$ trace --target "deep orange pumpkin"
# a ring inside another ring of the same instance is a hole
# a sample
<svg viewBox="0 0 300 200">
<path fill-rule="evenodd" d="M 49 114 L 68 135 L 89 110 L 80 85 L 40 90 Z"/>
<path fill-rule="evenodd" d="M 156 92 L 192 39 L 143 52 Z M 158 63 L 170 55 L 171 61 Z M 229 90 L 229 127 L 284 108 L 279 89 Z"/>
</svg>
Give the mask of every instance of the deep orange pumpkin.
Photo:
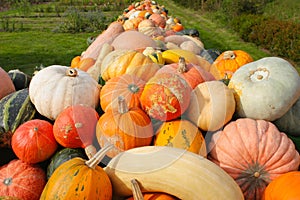
<svg viewBox="0 0 300 200">
<path fill-rule="evenodd" d="M 18 159 L 15 159 L 8 163 L 9 164 L 3 165 L 0 169 L 0 196 L 9 196 L 18 198 L 24 200 L 39 200 L 41 194 L 46 183 L 46 174 L 44 170 L 37 165 L 32 165 L 24 162 Z"/>
<path fill-rule="evenodd" d="M 152 77 L 146 84 L 143 91 L 140 99 L 142 107 L 150 117 L 163 121 L 167 121 L 178 118 L 180 116 L 185 112 L 189 104 L 191 95 L 192 89 L 186 81 L 178 75 L 174 73 L 159 73 Z"/>
<path fill-rule="evenodd" d="M 37 119 L 32 119 L 22 124 L 17 128 L 12 137 L 11 144 L 13 150 L 17 157 L 21 160 L 28 163 L 38 163 L 46 160 L 52 156 L 58 148 L 58 144 L 55 139 L 53 133 L 53 125 L 49 122 L 45 120 Z"/>
<path fill-rule="evenodd" d="M 167 194 L 167 193 L 158 192 L 156 193 L 143 193 L 143 196 L 144 200 L 178 200 L 178 198 L 172 195 Z M 129 197 L 125 200 L 135 200 L 133 196 L 131 197 Z"/>
<path fill-rule="evenodd" d="M 128 108 L 124 98 L 121 95 L 118 99 L 119 106 L 118 110 L 114 110 L 110 109 L 102 115 L 100 117 L 97 124 L 96 133 L 97 138 L 100 148 L 108 144 L 113 144 L 115 148 L 109 151 L 107 155 L 110 157 L 114 157 L 116 155 L 120 152 L 126 150 L 136 147 L 150 145 L 152 141 L 153 133 L 153 129 L 150 117 L 140 108 L 136 107 Z"/>
<path fill-rule="evenodd" d="M 109 79 L 102 88 L 100 94 L 100 103 L 102 110 L 106 112 L 109 109 L 118 109 L 118 98 L 120 95 L 124 97 L 127 104 L 128 108 L 135 107 L 140 107 L 140 97 L 143 90 L 146 82 L 138 77 L 134 75 L 126 74 L 125 74 Z"/>
<path fill-rule="evenodd" d="M 61 112 L 58 116 L 54 122 L 53 129 L 53 133 L 55 138 L 58 143 L 64 147 L 71 148 L 85 148 L 86 154 L 90 158 L 96 153 L 96 149 L 93 145 L 93 140 L 95 137 L 96 126 L 99 116 L 95 109 L 88 106 L 78 104 L 74 105 L 68 107 Z"/>
<path fill-rule="evenodd" d="M 241 188 L 246 199 L 256 200 L 260 200 L 267 185 L 273 180 L 280 175 L 288 172 L 297 170 L 300 163 L 300 157 L 292 141 L 288 138 L 286 134 L 279 131 L 275 125 L 270 122 L 263 120 L 256 120 L 248 118 L 240 118 L 235 121 L 233 121 L 226 125 L 224 129 L 214 134 L 209 145 L 210 149 L 209 159 L 225 170 L 230 176 L 232 176 Z"/>
</svg>

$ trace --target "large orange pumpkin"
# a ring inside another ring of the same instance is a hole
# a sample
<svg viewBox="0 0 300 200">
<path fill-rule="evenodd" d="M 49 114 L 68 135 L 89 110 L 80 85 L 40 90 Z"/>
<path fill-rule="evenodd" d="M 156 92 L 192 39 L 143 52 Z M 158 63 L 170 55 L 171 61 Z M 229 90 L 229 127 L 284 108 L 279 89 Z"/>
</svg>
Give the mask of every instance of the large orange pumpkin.
<svg viewBox="0 0 300 200">
<path fill-rule="evenodd" d="M 32 165 L 24 162 L 18 159 L 14 159 L 7 164 L 0 167 L 0 196 L 6 196 L 15 197 L 19 199 L 26 200 L 39 200 L 41 194 L 46 183 L 46 174 L 44 170 L 37 165 Z"/>
<path fill-rule="evenodd" d="M 285 173 L 298 170 L 300 162 L 299 154 L 296 150 L 293 142 L 289 139 L 285 133 L 279 132 L 275 125 L 270 122 L 263 120 L 256 120 L 248 118 L 240 118 L 235 121 L 230 122 L 223 130 L 213 134 L 212 139 L 209 145 L 210 148 L 209 159 L 226 171 L 231 176 L 232 176 L 241 188 L 244 194 L 246 200 L 260 200 L 267 185 L 278 176 Z"/>
</svg>

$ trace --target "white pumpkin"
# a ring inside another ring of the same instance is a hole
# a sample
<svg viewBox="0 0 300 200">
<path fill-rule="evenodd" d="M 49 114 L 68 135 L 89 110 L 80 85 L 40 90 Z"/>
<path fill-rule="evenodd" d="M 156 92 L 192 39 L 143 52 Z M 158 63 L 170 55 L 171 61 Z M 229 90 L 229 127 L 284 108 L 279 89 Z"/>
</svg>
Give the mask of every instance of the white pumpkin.
<svg viewBox="0 0 300 200">
<path fill-rule="evenodd" d="M 271 121 L 275 120 L 283 116 L 292 106 L 296 102 L 300 95 L 300 78 L 298 73 L 294 67 L 287 61 L 278 57 L 266 57 L 244 65 L 237 70 L 233 75 L 228 86 L 233 89 L 237 106 L 236 111 L 239 117 L 246 117 L 254 119 L 261 119 Z"/>
<path fill-rule="evenodd" d="M 71 105 L 80 104 L 86 105 L 95 108 L 99 105 L 99 96 L 100 88 L 98 83 L 86 72 L 77 69 L 59 65 L 52 65 L 39 71 L 33 76 L 29 86 L 29 95 L 32 102 L 35 106 L 38 112 L 51 120 L 55 120 L 58 115 L 62 110 Z"/>
</svg>

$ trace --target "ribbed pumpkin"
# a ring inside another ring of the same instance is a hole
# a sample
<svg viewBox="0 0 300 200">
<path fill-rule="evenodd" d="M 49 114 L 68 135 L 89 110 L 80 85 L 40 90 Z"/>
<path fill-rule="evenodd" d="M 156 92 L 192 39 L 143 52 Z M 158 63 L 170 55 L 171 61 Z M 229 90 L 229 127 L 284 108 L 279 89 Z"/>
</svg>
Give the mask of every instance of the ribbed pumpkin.
<svg viewBox="0 0 300 200">
<path fill-rule="evenodd" d="M 213 134 L 212 139 L 209 145 L 210 151 L 208 158 L 218 165 L 234 178 L 244 193 L 245 199 L 260 200 L 267 185 L 273 180 L 280 175 L 291 171 L 295 171 L 299 168 L 300 160 L 299 153 L 297 152 L 293 143 L 286 135 L 285 133 L 279 132 L 275 125 L 270 122 L 263 120 L 256 120 L 248 118 L 241 118 L 226 125 L 223 130 Z"/>
<path fill-rule="evenodd" d="M 59 113 L 69 106 L 79 104 L 86 105 L 96 109 L 99 105 L 99 98 L 100 88 L 96 80 L 95 80 L 87 73 L 81 70 L 64 66 L 58 65 L 51 65 L 39 71 L 32 79 L 29 86 L 29 95 L 32 102 L 35 106 L 39 113 L 44 116 L 51 120 L 55 120 Z"/>
<path fill-rule="evenodd" d="M 28 164 L 18 159 L 15 159 L 7 164 L 0 167 L 0 196 L 9 196 L 18 198 L 24 200 L 39 200 L 41 194 L 46 183 L 46 175 L 42 168 L 37 165 Z"/>
<path fill-rule="evenodd" d="M 4 69 L 0 67 L 0 75 L 1 79 L 0 84 L 0 99 L 1 99 L 7 95 L 11 93 L 16 91 L 15 87 L 13 83 L 13 82 L 8 74 Z"/>
<path fill-rule="evenodd" d="M 300 171 L 294 171 L 292 172 L 288 172 L 284 174 L 281 175 L 272 181 L 271 182 L 266 188 L 264 192 L 263 200 L 299 200 L 300 198 L 300 192 L 299 188 L 300 182 Z"/>
<path fill-rule="evenodd" d="M 185 59 L 184 57 L 180 57 L 178 63 L 174 63 L 166 65 L 159 69 L 156 74 L 161 73 L 174 73 L 178 75 L 188 82 L 191 88 L 193 89 L 199 84 L 203 82 L 208 81 L 215 80 L 215 79 L 213 75 L 202 68 L 194 64 L 190 63 L 186 63 Z"/>
<path fill-rule="evenodd" d="M 231 78 L 233 73 L 239 68 L 244 65 L 253 61 L 253 59 L 250 54 L 242 50 L 229 50 L 221 53 L 213 63 L 211 69 L 216 71 L 212 71 L 212 73 L 218 78 L 216 79 L 221 79 L 225 77 L 226 74 L 229 78 Z"/>
<path fill-rule="evenodd" d="M 68 107 L 61 112 L 57 117 L 54 122 L 53 129 L 53 133 L 56 140 L 61 146 L 69 148 L 84 148 L 89 159 L 95 154 L 97 150 L 93 145 L 93 140 L 95 139 L 96 125 L 99 118 L 99 114 L 97 113 L 95 109 L 88 106 L 78 104 L 74 105 Z"/>
<path fill-rule="evenodd" d="M 12 93 L 6 96 L 0 100 L 0 147 L 11 147 L 11 138 L 13 134 L 18 127 L 20 125 L 29 120 L 33 119 L 36 113 L 36 110 L 34 106 L 30 100 L 28 88 L 24 88 L 24 89 L 19 90 Z"/>
<path fill-rule="evenodd" d="M 20 125 L 16 130 L 12 137 L 11 144 L 13 150 L 17 157 L 23 161 L 29 163 L 33 163 L 31 164 L 42 162 L 48 159 L 54 154 L 58 147 L 58 145 L 54 137 L 53 132 L 53 125 L 49 122 L 44 120 L 36 119 L 32 119 Z"/>
<path fill-rule="evenodd" d="M 143 90 L 146 82 L 143 80 L 139 78 L 134 75 L 126 74 L 124 74 L 119 76 L 109 79 L 102 88 L 100 94 L 100 104 L 102 108 L 102 110 L 106 112 L 109 109 L 118 109 L 118 99 L 119 95 L 124 97 L 127 104 L 128 108 L 135 107 L 140 107 L 140 97 Z"/>
<path fill-rule="evenodd" d="M 178 75 L 171 73 L 159 73 L 152 77 L 146 84 L 143 91 L 140 99 L 142 107 L 150 117 L 163 121 L 168 121 L 180 117 L 186 110 L 190 102 L 190 100 L 192 89 L 186 81 Z"/>
<path fill-rule="evenodd" d="M 162 124 L 156 132 L 155 135 L 154 141 L 154 145 L 159 146 L 168 146 L 172 147 L 185 149 L 192 152 L 200 155 L 204 157 L 206 157 L 207 154 L 205 141 L 201 131 L 193 123 L 189 121 L 184 119 L 179 119 L 181 120 L 174 120 L 166 122 L 163 122 Z"/>
<path fill-rule="evenodd" d="M 101 76 L 104 81 L 107 81 L 112 78 L 125 74 L 135 75 L 145 81 L 148 81 L 156 72 L 160 68 L 158 64 L 154 63 L 150 58 L 146 56 L 142 53 L 134 50 L 128 50 L 115 50 L 106 55 L 103 60 L 101 64 Z"/>
<path fill-rule="evenodd" d="M 118 110 L 109 110 L 102 115 L 101 115 L 97 124 L 96 134 L 98 142 L 101 147 L 105 146 L 107 144 L 111 144 L 115 147 L 106 154 L 110 157 L 113 157 L 122 151 L 130 149 L 136 147 L 150 145 L 152 141 L 153 135 L 153 129 L 151 121 L 149 116 L 140 108 L 136 107 L 128 108 L 126 103 L 124 97 L 120 96 L 119 95 L 118 100 L 119 105 Z"/>
<path fill-rule="evenodd" d="M 112 146 L 106 146 L 96 153 L 91 159 L 87 160 L 77 157 L 71 159 L 61 164 L 54 172 L 50 178 L 45 186 L 41 195 L 40 200 L 51 200 L 55 199 L 66 200 L 98 199 L 105 200 L 111 200 L 112 196 L 112 186 L 109 178 L 105 171 L 98 165 L 105 155 L 106 151 Z"/>
</svg>

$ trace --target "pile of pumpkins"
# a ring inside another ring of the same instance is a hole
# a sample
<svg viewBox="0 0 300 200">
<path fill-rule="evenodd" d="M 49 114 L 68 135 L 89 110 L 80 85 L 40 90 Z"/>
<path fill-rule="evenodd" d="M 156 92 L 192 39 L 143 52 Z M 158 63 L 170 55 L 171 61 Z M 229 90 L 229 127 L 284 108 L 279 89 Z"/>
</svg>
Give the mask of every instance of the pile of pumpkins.
<svg viewBox="0 0 300 200">
<path fill-rule="evenodd" d="M 156 2 L 145 0 L 131 5 L 94 40 L 87 49 L 70 61 L 70 66 L 55 65 L 47 66 L 31 76 L 16 69 L 7 72 L 0 68 L 0 199 L 21 199 L 25 200 L 46 199 L 136 199 L 191 199 L 272 200 L 276 199 L 285 200 L 299 198 L 300 173 L 299 169 L 300 161 L 300 76 L 294 67 L 287 61 L 278 57 L 267 57 L 254 61 L 250 54 L 242 50 L 229 50 L 222 52 L 206 50 L 196 29 L 185 29 L 178 18 L 170 16 L 167 9 Z"/>
</svg>

